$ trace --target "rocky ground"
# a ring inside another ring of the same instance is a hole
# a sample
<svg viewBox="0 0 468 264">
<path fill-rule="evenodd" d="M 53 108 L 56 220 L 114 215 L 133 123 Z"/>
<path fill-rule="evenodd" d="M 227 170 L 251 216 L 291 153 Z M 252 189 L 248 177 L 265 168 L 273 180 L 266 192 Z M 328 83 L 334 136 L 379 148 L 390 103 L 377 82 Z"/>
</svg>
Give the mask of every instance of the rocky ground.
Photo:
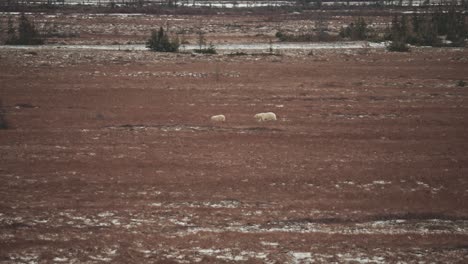
<svg viewBox="0 0 468 264">
<path fill-rule="evenodd" d="M 468 178 L 468 133 L 468 92 L 466 75 L 468 52 L 464 49 L 415 49 L 410 53 L 388 53 L 381 49 L 320 50 L 309 54 L 257 55 L 232 56 L 224 55 L 158 54 L 147 51 L 33 50 L 0 50 L 0 88 L 2 116 L 9 128 L 0 130 L 0 263 L 180 263 L 209 262 L 284 263 L 337 262 L 362 263 L 429 262 L 462 263 L 468 261 Z M 272 111 L 279 117 L 275 122 L 258 123 L 253 118 L 254 113 Z M 224 123 L 212 123 L 209 116 L 223 113 L 228 120 Z"/>
</svg>

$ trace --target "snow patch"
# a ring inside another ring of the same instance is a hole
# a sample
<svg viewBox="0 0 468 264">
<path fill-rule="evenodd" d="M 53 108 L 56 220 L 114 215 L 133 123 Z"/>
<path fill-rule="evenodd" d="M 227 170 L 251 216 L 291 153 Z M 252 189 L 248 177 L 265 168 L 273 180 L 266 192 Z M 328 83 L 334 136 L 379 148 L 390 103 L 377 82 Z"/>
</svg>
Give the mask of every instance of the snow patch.
<svg viewBox="0 0 468 264">
<path fill-rule="evenodd" d="M 68 258 L 64 257 L 55 257 L 53 260 L 53 261 L 58 262 L 68 262 L 69 260 Z"/>
<path fill-rule="evenodd" d="M 312 261 L 312 253 L 306 252 L 289 252 L 289 254 L 291 257 L 292 264 L 293 263 L 311 263 Z"/>
</svg>

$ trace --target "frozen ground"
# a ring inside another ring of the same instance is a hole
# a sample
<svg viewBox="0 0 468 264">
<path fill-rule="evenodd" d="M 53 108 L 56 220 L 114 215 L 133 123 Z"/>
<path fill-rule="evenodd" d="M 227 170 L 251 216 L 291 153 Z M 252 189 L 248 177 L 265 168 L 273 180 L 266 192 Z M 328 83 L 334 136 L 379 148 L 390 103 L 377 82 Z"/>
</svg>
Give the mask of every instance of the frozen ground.
<svg viewBox="0 0 468 264">
<path fill-rule="evenodd" d="M 179 1 L 175 3 L 180 6 L 204 7 L 225 8 L 235 8 L 268 7 L 272 7 L 290 5 L 294 5 L 297 3 L 293 1 L 284 1 L 280 0 L 272 1 L 252 1 L 240 0 L 236 1 L 232 0 L 215 0 L 201 1 L 190 0 L 186 1 Z M 117 6 L 124 6 L 127 4 L 133 4 L 137 1 L 131 0 L 124 0 L 120 1 L 108 0 L 65 0 L 63 1 L 55 1 L 57 4 L 74 5 L 108 5 L 112 3 Z M 352 6 L 374 5 L 376 1 L 323 1 L 321 5 L 328 6 L 334 5 L 343 6 L 349 5 Z M 394 1 L 383 1 L 381 5 L 389 5 L 418 6 L 423 4 L 425 0 L 414 0 L 410 1 L 408 0 L 400 1 L 396 0 Z M 30 0 L 29 4 L 42 4 L 50 2 L 54 3 L 54 1 L 47 0 Z M 145 2 L 152 4 L 165 4 L 165 2 L 161 0 L 146 0 Z M 441 3 L 441 0 L 433 0 L 429 2 L 434 5 Z"/>
<path fill-rule="evenodd" d="M 466 203 L 468 196 L 468 134 L 468 91 L 465 85 L 468 54 L 466 49 L 413 49 L 411 53 L 390 53 L 380 48 L 356 49 L 319 49 L 303 54 L 202 55 L 158 53 L 140 50 L 49 49 L 33 48 L 27 49 L 0 49 L 0 73 L 1 117 L 7 128 L 0 131 L 0 263 L 363 263 L 464 263 L 468 261 L 468 214 Z M 278 115 L 278 121 L 259 123 L 253 119 L 254 113 L 272 111 Z M 225 114 L 226 123 L 210 123 L 213 114 Z"/>
</svg>

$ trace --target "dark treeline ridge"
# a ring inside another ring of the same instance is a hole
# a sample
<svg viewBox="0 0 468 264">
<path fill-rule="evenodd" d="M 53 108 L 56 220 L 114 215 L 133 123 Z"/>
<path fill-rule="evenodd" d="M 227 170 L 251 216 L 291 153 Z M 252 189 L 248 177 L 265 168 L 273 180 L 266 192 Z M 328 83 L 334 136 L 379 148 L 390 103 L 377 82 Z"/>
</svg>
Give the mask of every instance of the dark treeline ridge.
<svg viewBox="0 0 468 264">
<path fill-rule="evenodd" d="M 390 1 L 378 0 L 370 1 L 365 5 L 353 5 L 352 2 L 364 2 L 357 0 L 351 0 L 336 2 L 333 4 L 322 4 L 323 0 L 301 0 L 291 1 L 291 5 L 275 6 L 272 0 L 272 6 L 232 8 L 209 6 L 193 6 L 184 1 L 166 0 L 157 1 L 135 0 L 114 1 L 106 3 L 104 0 L 101 5 L 83 5 L 77 4 L 72 5 L 68 4 L 63 0 L 4 0 L 0 2 L 0 11 L 5 12 L 37 12 L 52 13 L 56 12 L 67 13 L 134 13 L 157 14 L 198 15 L 212 15 L 221 12 L 225 15 L 251 14 L 258 15 L 299 12 L 318 10 L 325 10 L 338 12 L 343 11 L 342 15 L 347 15 L 348 11 L 367 12 L 361 15 L 383 15 L 397 11 L 418 9 L 419 10 L 432 10 L 439 7 L 444 7 L 455 5 L 460 9 L 468 10 L 468 0 L 463 0 L 456 2 L 445 2 L 441 1 L 438 5 L 433 2 L 423 2 L 420 6 L 404 5 L 402 1 Z M 234 1 L 225 1 L 225 3 L 238 3 Z"/>
</svg>

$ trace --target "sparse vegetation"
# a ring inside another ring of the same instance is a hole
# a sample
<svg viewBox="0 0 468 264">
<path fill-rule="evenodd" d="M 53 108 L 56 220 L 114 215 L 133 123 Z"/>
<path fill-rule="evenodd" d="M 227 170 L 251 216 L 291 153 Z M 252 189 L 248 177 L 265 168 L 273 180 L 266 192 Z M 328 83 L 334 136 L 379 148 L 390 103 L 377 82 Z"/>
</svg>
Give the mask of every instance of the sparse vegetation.
<svg viewBox="0 0 468 264">
<path fill-rule="evenodd" d="M 293 33 L 293 34 L 285 32 L 281 30 L 276 32 L 275 36 L 279 41 L 284 42 L 322 42 L 320 41 L 328 42 L 333 41 L 337 41 L 341 38 L 339 36 L 329 31 L 328 24 L 325 19 L 323 13 L 318 13 L 318 14 L 313 21 L 314 23 L 313 29 L 307 32 L 299 33 L 300 34 Z"/>
<path fill-rule="evenodd" d="M 245 52 L 241 52 L 238 51 L 228 54 L 228 56 L 244 56 L 249 55 Z"/>
<path fill-rule="evenodd" d="M 195 54 L 196 53 L 205 54 L 217 54 L 217 52 L 214 45 L 211 42 L 210 45 L 208 47 L 204 46 L 204 47 L 198 49 L 194 49 Z"/>
<path fill-rule="evenodd" d="M 205 54 L 217 54 L 217 52 L 213 44 L 210 41 L 210 44 L 207 48 L 206 43 L 206 38 L 204 37 L 204 33 L 200 28 L 197 33 L 198 37 L 198 45 L 199 47 L 200 48 L 192 50 L 196 53 Z"/>
<path fill-rule="evenodd" d="M 147 42 L 147 46 L 150 50 L 158 52 L 177 52 L 180 45 L 178 37 L 171 39 L 161 26 L 160 27 L 159 31 L 153 30 L 150 38 Z"/>
<path fill-rule="evenodd" d="M 56 23 L 50 22 L 45 22 L 42 28 L 42 32 L 41 33 L 44 39 L 45 38 L 75 38 L 80 36 L 78 32 L 74 30 L 70 29 L 60 29 Z"/>
<path fill-rule="evenodd" d="M 334 36 L 331 35 L 324 31 L 315 32 L 309 33 L 295 34 L 291 34 L 285 33 L 281 31 L 279 31 L 274 35 L 282 42 L 303 42 L 324 41 L 334 41 L 338 40 L 338 37 Z"/>
<path fill-rule="evenodd" d="M 457 86 L 460 87 L 465 87 L 466 86 L 466 82 L 464 80 L 460 80 L 457 82 Z"/>
<path fill-rule="evenodd" d="M 278 31 L 275 35 L 281 42 L 306 42 L 315 40 L 316 38 L 314 34 L 307 33 L 299 34 L 300 35 L 289 34 L 282 31 Z"/>
</svg>

